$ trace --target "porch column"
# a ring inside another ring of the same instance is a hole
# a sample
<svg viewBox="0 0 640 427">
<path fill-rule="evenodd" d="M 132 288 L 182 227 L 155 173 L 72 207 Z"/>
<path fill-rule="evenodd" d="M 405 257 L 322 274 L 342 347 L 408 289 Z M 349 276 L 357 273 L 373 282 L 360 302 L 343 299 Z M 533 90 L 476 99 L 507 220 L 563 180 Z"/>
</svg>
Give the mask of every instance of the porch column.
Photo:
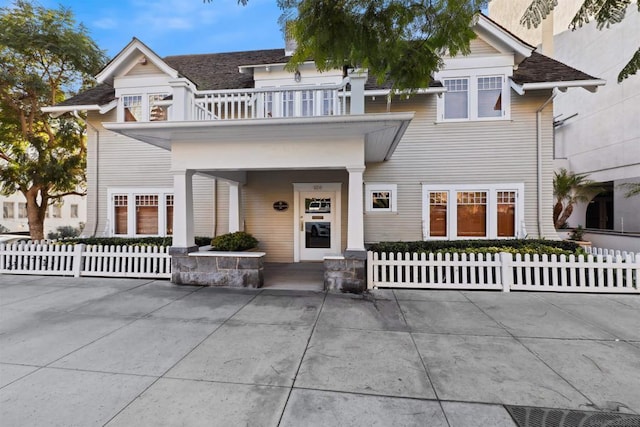
<svg viewBox="0 0 640 427">
<path fill-rule="evenodd" d="M 347 244 L 346 252 L 356 253 L 354 255 L 365 252 L 364 241 L 363 197 L 363 173 L 366 166 L 353 166 L 347 168 L 349 175 L 348 210 L 348 221 Z"/>
<path fill-rule="evenodd" d="M 174 177 L 174 208 L 173 241 L 172 250 L 182 252 L 190 252 L 195 248 L 193 210 L 193 197 L 192 178 L 194 174 L 194 170 L 184 170 L 180 171 L 173 171 Z"/>
<path fill-rule="evenodd" d="M 240 231 L 240 190 L 238 182 L 229 182 L 229 232 L 231 233 Z"/>
</svg>

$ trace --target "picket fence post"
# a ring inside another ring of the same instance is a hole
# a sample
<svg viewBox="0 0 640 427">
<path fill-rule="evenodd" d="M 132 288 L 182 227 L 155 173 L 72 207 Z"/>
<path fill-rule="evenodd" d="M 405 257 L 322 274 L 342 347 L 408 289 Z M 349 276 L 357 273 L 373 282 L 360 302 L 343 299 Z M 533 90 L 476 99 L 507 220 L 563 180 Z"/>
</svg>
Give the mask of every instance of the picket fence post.
<svg viewBox="0 0 640 427">
<path fill-rule="evenodd" d="M 82 269 L 82 255 L 85 248 L 85 244 L 77 244 L 74 246 L 73 263 L 73 277 L 80 277 Z"/>
<path fill-rule="evenodd" d="M 500 275 L 502 283 L 502 288 L 503 292 L 510 292 L 510 289 L 513 283 L 513 255 L 510 253 L 502 252 L 499 254 L 501 274 Z"/>
</svg>

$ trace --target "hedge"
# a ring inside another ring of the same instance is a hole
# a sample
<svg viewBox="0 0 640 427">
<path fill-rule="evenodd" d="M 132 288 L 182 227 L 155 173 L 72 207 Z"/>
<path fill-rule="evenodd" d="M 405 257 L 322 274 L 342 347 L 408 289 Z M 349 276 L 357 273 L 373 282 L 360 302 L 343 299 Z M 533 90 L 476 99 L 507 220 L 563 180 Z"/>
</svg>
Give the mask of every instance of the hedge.
<svg viewBox="0 0 640 427">
<path fill-rule="evenodd" d="M 58 243 L 71 244 L 80 244 L 110 246 L 172 246 L 172 237 L 149 237 L 137 238 L 115 237 L 90 237 L 88 238 L 76 238 L 60 240 Z M 204 246 L 209 245 L 211 241 L 211 237 L 195 237 L 195 242 L 197 246 Z"/>
<path fill-rule="evenodd" d="M 368 250 L 379 253 L 397 252 L 424 253 L 452 252 L 457 253 L 493 253 L 504 252 L 525 254 L 529 253 L 565 255 L 584 253 L 577 243 L 569 241 L 556 241 L 540 239 L 510 239 L 508 240 L 462 240 L 446 241 L 442 240 L 397 242 L 382 242 L 371 245 Z"/>
</svg>

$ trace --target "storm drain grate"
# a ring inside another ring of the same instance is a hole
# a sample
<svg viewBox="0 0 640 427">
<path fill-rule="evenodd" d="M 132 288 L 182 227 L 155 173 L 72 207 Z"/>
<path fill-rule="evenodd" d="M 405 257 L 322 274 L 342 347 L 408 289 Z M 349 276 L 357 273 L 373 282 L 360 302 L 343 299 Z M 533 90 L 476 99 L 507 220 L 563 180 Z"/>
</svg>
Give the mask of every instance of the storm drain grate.
<svg viewBox="0 0 640 427">
<path fill-rule="evenodd" d="M 555 409 L 505 405 L 505 407 L 519 426 L 520 427 L 640 427 L 640 416 L 636 415 L 624 414 L 608 412 L 601 412 Z"/>
</svg>

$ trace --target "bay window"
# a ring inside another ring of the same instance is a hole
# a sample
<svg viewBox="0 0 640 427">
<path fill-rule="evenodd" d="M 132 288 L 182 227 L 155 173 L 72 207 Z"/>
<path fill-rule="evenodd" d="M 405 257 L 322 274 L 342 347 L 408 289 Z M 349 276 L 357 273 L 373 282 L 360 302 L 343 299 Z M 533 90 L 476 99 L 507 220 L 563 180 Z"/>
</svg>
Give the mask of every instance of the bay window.
<svg viewBox="0 0 640 427">
<path fill-rule="evenodd" d="M 523 200 L 524 186 L 521 182 L 516 184 L 456 185 L 445 185 L 437 186 L 423 185 L 423 223 L 425 224 L 424 239 L 434 239 L 515 238 L 519 236 L 518 224 L 522 222 L 523 216 Z"/>
</svg>

